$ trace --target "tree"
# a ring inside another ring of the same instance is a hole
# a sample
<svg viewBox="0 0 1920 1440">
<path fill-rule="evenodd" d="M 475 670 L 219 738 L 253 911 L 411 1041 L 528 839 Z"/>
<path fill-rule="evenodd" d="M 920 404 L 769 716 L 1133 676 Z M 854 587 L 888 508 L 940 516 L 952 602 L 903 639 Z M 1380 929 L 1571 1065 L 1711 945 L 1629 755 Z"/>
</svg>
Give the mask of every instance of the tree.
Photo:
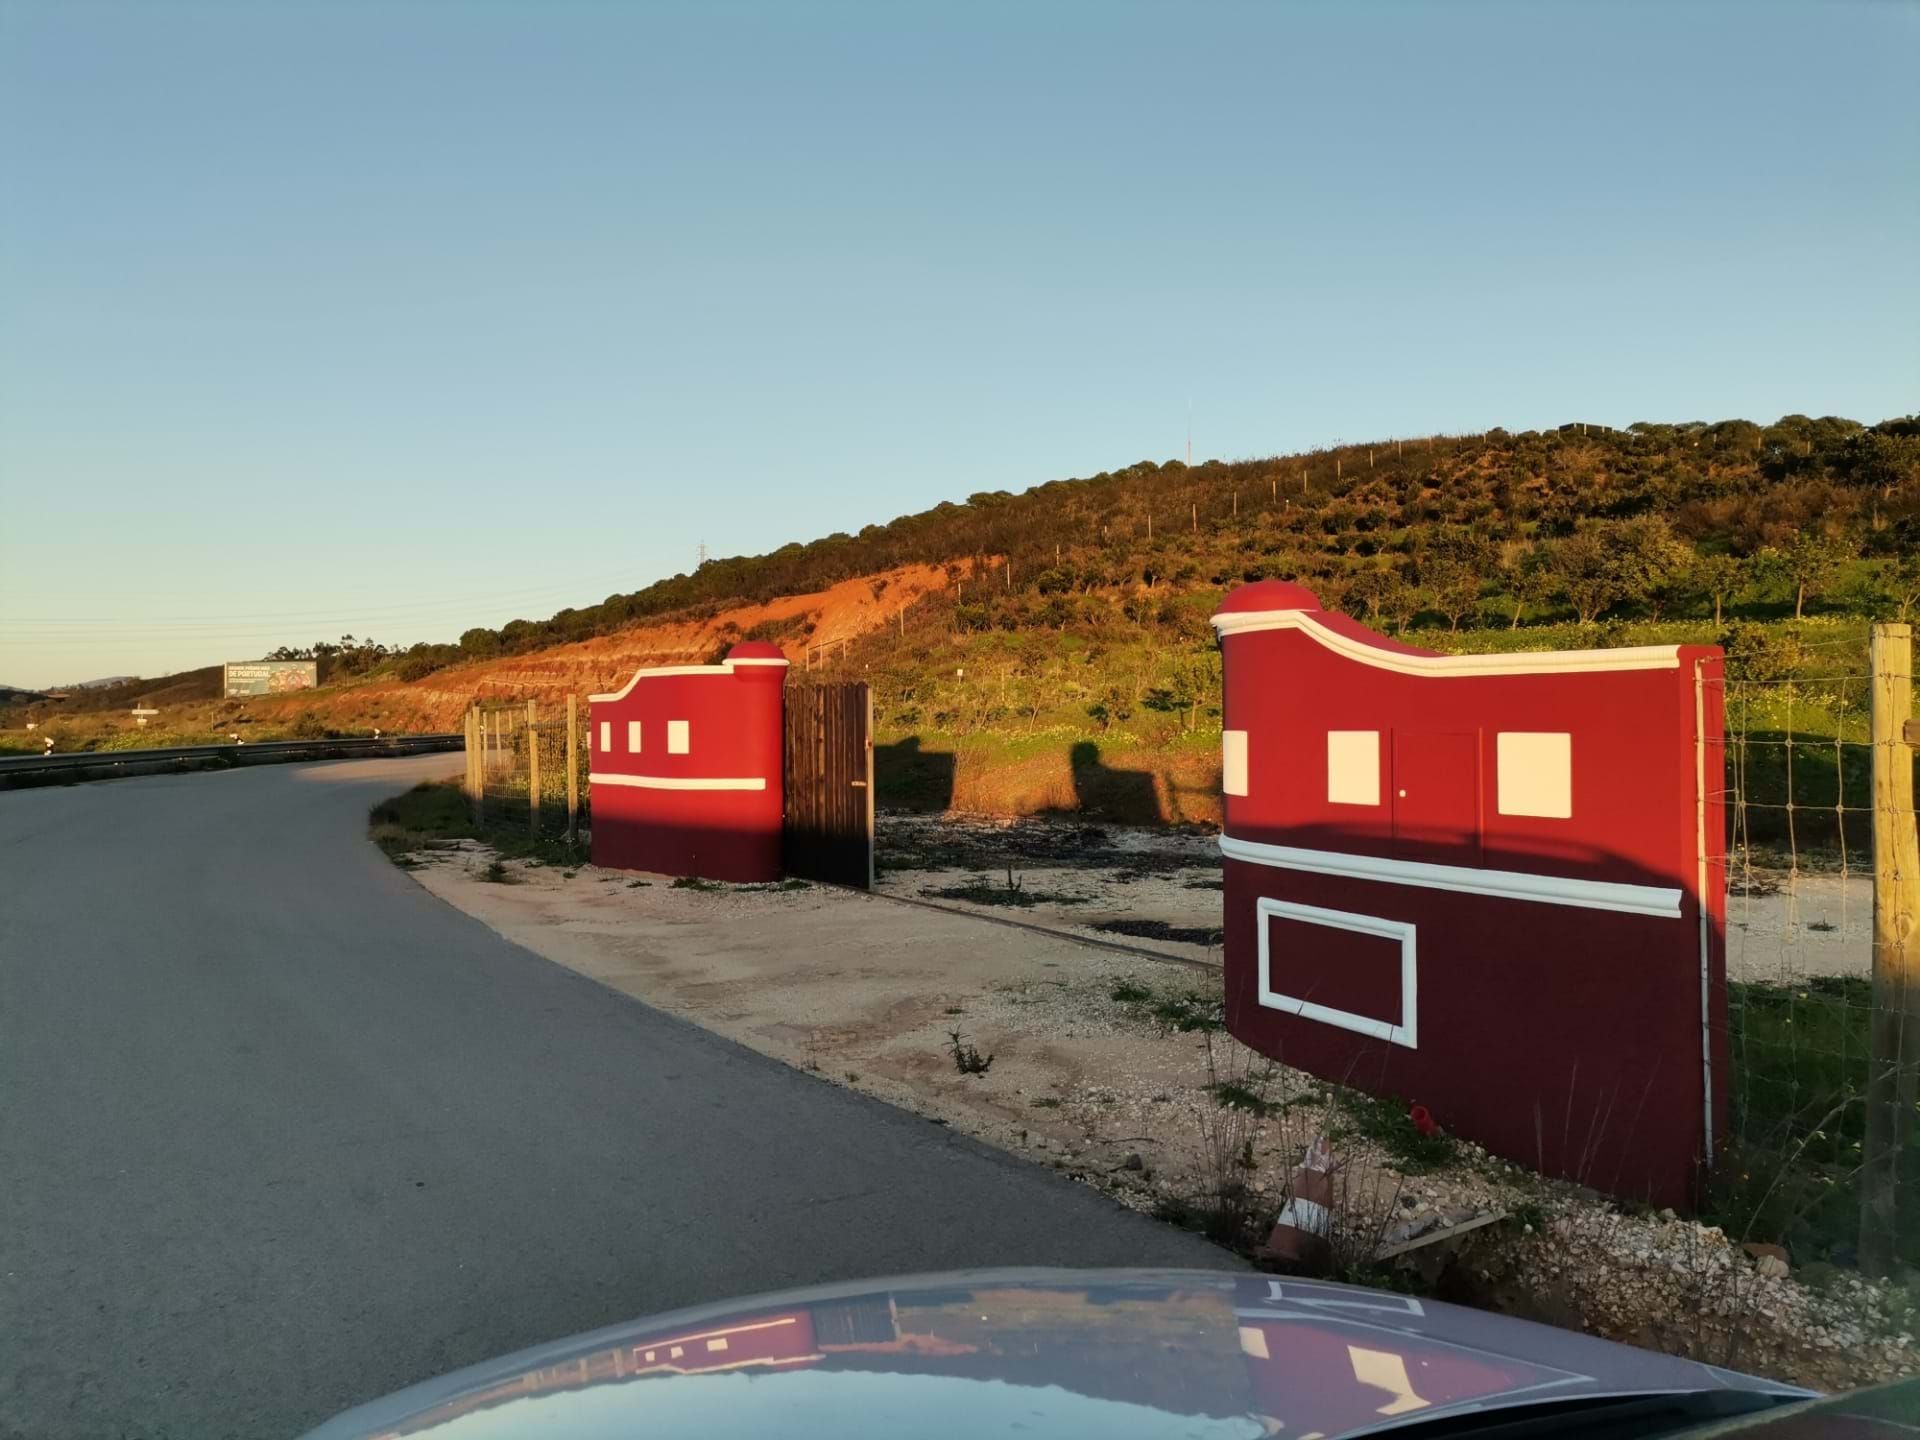
<svg viewBox="0 0 1920 1440">
<path fill-rule="evenodd" d="M 1897 608 L 1899 621 L 1906 622 L 1913 611 L 1920 608 L 1920 553 L 1910 551 L 1885 568 L 1881 578 L 1881 586 L 1886 596 Z"/>
<path fill-rule="evenodd" d="M 1624 597 L 1642 600 L 1657 619 L 1665 602 L 1671 598 L 1673 585 L 1695 558 L 1691 547 L 1679 540 L 1664 517 L 1650 515 L 1601 526 L 1603 538 L 1613 555 Z"/>
<path fill-rule="evenodd" d="M 1574 610 L 1581 626 L 1590 625 L 1625 593 L 1614 550 L 1607 543 L 1598 526 L 1589 526 L 1554 543 L 1548 553 L 1548 565 L 1553 577 L 1556 591 Z"/>
<path fill-rule="evenodd" d="M 1794 619 L 1803 619 L 1806 601 L 1827 592 L 1847 559 L 1852 557 L 1855 548 L 1848 541 L 1816 529 L 1803 529 L 1784 547 L 1769 547 L 1756 556 L 1757 570 L 1769 580 L 1783 584 L 1794 593 Z"/>
<path fill-rule="evenodd" d="M 1424 534 L 1415 561 L 1418 579 L 1437 610 L 1449 620 L 1450 632 L 1457 632 L 1459 620 L 1478 605 L 1483 579 L 1497 564 L 1497 548 L 1488 536 L 1465 527 L 1448 526 Z"/>
<path fill-rule="evenodd" d="M 1711 598 L 1713 606 L 1713 619 L 1716 629 L 1723 624 L 1723 603 L 1743 586 L 1747 578 L 1747 568 L 1739 558 L 1729 553 L 1721 552 L 1695 556 L 1685 572 L 1685 581 L 1697 593 Z"/>
<path fill-rule="evenodd" d="M 1383 610 L 1391 612 L 1402 602 L 1405 584 L 1395 570 L 1379 566 L 1369 566 L 1355 571 L 1344 588 L 1343 603 L 1370 623 L 1377 624 Z"/>
<path fill-rule="evenodd" d="M 1518 629 L 1524 607 L 1543 605 L 1552 600 L 1557 592 L 1557 584 L 1548 553 L 1536 546 L 1528 545 L 1512 552 L 1502 560 L 1501 567 L 1504 585 L 1511 600 L 1510 629 Z"/>
</svg>

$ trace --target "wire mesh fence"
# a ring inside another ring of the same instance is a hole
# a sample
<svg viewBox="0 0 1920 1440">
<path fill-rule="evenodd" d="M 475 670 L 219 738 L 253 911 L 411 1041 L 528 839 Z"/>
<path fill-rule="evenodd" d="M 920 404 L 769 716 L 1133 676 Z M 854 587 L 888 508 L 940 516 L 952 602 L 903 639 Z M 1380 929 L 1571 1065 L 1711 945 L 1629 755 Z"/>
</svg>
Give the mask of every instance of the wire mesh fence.
<svg viewBox="0 0 1920 1440">
<path fill-rule="evenodd" d="M 467 717 L 469 753 L 467 791 L 484 817 L 498 823 L 524 825 L 532 838 L 563 836 L 576 841 L 585 830 L 588 810 L 590 754 L 577 704 L 571 699 L 564 705 L 534 701 L 475 706 Z"/>
<path fill-rule="evenodd" d="M 1920 960 L 1912 940 L 1916 891 L 1911 716 L 1911 649 L 1907 626 L 1876 628 L 1870 656 L 1851 646 L 1816 647 L 1787 675 L 1735 671 L 1725 682 L 1728 1037 L 1731 1066 L 1731 1129 L 1713 1168 L 1709 1203 L 1739 1238 L 1785 1244 L 1797 1259 L 1856 1263 L 1873 1272 L 1920 1264 L 1920 1167 L 1914 1150 L 1916 1079 L 1920 1074 L 1920 985 L 1909 986 L 1906 968 Z"/>
</svg>

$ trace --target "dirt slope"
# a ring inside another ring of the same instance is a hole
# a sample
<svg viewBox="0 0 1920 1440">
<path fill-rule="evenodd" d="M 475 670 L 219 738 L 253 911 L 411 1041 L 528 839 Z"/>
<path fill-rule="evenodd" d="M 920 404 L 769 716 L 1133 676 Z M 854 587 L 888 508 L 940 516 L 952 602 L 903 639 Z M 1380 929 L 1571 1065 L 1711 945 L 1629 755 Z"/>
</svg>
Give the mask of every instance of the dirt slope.
<svg viewBox="0 0 1920 1440">
<path fill-rule="evenodd" d="M 773 637 L 797 666 L 804 662 L 806 648 L 850 640 L 891 623 L 903 607 L 950 584 L 946 566 L 913 565 L 843 582 L 823 591 L 781 597 L 767 603 L 724 609 L 707 618 L 684 617 L 639 625 L 616 634 L 528 653 L 448 668 L 411 683 L 383 679 L 307 697 L 248 701 L 249 714 L 275 724 L 310 711 L 329 727 L 432 731 L 454 730 L 471 701 L 533 698 L 563 703 L 567 693 L 582 695 L 616 689 L 640 666 L 709 662 L 756 626 L 778 627 Z"/>
</svg>

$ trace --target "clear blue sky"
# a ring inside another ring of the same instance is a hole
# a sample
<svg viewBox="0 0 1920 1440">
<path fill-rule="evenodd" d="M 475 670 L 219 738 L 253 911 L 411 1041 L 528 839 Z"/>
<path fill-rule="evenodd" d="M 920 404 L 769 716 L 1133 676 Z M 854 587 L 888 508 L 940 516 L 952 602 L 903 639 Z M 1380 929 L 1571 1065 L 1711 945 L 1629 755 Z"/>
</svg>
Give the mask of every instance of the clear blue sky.
<svg viewBox="0 0 1920 1440">
<path fill-rule="evenodd" d="M 0 3 L 0 682 L 28 684 L 179 668 L 350 632 L 405 643 L 595 600 L 692 566 L 697 546 L 751 553 L 966 495 L 1182 454 L 1191 409 L 1195 458 L 1260 456 L 1347 439 L 1550 424 L 1840 413 L 1870 422 L 1920 407 L 1920 11 L 1912 5 L 1618 4 L 769 5 L 329 0 L 206 4 Z"/>
</svg>

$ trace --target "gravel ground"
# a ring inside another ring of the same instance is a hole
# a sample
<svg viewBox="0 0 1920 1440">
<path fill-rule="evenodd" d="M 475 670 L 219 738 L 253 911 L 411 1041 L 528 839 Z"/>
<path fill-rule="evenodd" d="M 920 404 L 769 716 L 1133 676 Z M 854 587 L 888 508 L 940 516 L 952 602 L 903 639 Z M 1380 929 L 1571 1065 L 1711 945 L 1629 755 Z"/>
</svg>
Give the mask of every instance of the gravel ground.
<svg viewBox="0 0 1920 1440">
<path fill-rule="evenodd" d="M 1847 1387 L 1914 1371 L 1904 1292 L 1876 1290 L 1835 1274 L 1817 1288 L 1771 1273 L 1717 1230 L 1668 1216 L 1631 1214 L 1458 1144 L 1443 1167 L 1427 1172 L 1358 1133 L 1356 1113 L 1308 1076 L 1271 1066 L 1224 1035 L 1179 1031 L 1172 1022 L 1218 1015 L 1219 978 L 1205 968 L 1113 953 L 1072 940 L 825 888 L 687 887 L 623 872 L 511 866 L 512 885 L 482 880 L 490 852 L 466 845 L 428 855 L 416 875 L 427 888 L 544 956 L 833 1082 L 853 1087 L 1061 1171 L 1144 1213 L 1188 1213 L 1226 1178 L 1246 1181 L 1260 1207 L 1276 1209 L 1304 1144 L 1317 1133 L 1335 1137 L 1339 1256 L 1348 1262 L 1485 1217 L 1500 1217 L 1466 1239 L 1432 1244 L 1406 1258 L 1446 1295 L 1824 1388 Z M 962 826 L 952 845 L 1025 844 L 1031 884 L 1069 889 L 1122 869 L 1144 872 L 1118 889 L 1183 905 L 1218 904 L 1217 893 L 1186 891 L 1212 839 L 1178 834 L 1161 844 L 1110 831 L 1094 862 L 1043 853 L 1060 836 L 1023 827 Z M 1219 1105 L 1209 1087 L 1223 1080 L 1258 1095 L 1274 1112 L 1262 1120 Z M 914 877 L 989 874 L 964 848 Z M 983 1075 L 959 1074 L 952 1055 L 954 1034 L 992 1063 Z M 982 911 L 1034 921 L 1039 906 Z M 1194 911 L 1168 907 L 1157 918 L 1188 920 Z"/>
</svg>

